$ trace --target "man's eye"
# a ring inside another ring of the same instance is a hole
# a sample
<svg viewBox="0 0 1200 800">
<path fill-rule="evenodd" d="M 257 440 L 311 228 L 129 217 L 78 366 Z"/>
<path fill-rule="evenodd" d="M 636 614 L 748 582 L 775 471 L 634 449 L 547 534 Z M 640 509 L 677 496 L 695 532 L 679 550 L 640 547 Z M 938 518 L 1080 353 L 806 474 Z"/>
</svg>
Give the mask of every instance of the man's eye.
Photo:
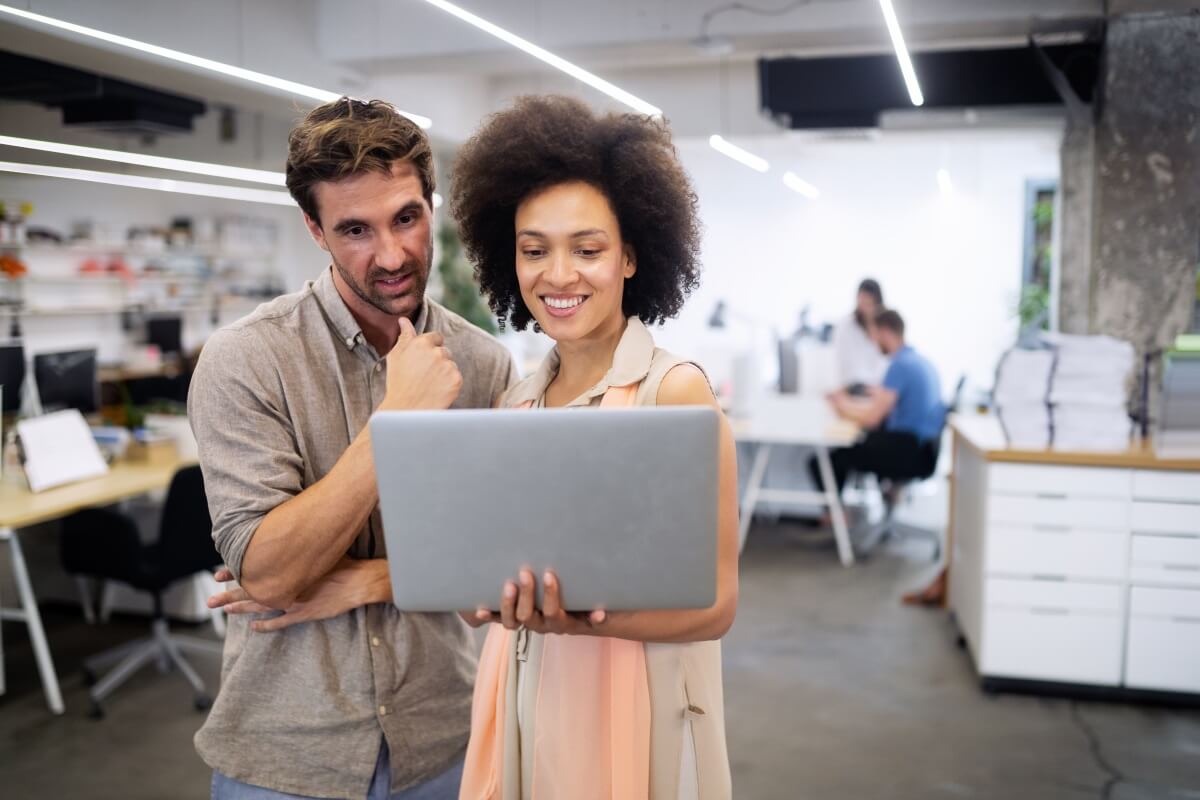
<svg viewBox="0 0 1200 800">
<path fill-rule="evenodd" d="M 352 226 L 344 230 L 348 237 L 356 238 L 363 235 L 366 230 L 364 226 Z"/>
<path fill-rule="evenodd" d="M 398 223 L 402 225 L 408 225 L 413 223 L 416 219 L 415 215 L 403 215 L 397 219 Z"/>
</svg>

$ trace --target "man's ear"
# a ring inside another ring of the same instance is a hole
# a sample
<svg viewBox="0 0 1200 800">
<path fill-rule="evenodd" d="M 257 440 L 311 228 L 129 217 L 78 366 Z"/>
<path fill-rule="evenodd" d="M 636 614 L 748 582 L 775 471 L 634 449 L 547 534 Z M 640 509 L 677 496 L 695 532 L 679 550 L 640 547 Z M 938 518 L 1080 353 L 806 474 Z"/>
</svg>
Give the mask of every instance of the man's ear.
<svg viewBox="0 0 1200 800">
<path fill-rule="evenodd" d="M 322 250 L 330 251 L 322 229 L 320 223 L 313 219 L 306 213 L 302 211 L 303 220 L 308 231 L 315 242 Z"/>
<path fill-rule="evenodd" d="M 623 275 L 625 279 L 631 278 L 636 274 L 637 268 L 636 254 L 631 245 L 625 244 L 623 249 L 624 253 L 624 258 Z"/>
</svg>

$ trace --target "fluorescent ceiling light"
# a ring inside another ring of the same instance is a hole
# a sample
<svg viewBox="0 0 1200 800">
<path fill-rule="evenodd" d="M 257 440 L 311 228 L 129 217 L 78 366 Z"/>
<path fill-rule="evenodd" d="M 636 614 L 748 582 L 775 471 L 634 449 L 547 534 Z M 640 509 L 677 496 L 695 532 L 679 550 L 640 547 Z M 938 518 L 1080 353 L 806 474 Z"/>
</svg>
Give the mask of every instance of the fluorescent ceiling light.
<svg viewBox="0 0 1200 800">
<path fill-rule="evenodd" d="M 150 54 L 156 56 L 304 97 L 323 103 L 338 99 L 341 94 L 273 76 L 133 39 L 113 34 L 5 5 L 0 4 L 0 13 L 92 38 L 122 47 Z M 399 112 L 423 128 L 429 128 L 433 122 L 427 117 L 402 111 Z"/>
<path fill-rule="evenodd" d="M 953 186 L 949 172 L 944 168 L 939 168 L 937 172 L 937 180 L 940 190 L 943 195 L 949 195 L 953 193 Z"/>
<path fill-rule="evenodd" d="M 817 199 L 820 193 L 816 187 L 802 179 L 793 172 L 789 171 L 783 175 L 783 183 L 789 188 L 810 199 Z"/>
<path fill-rule="evenodd" d="M 888 30 L 894 47 L 901 71 L 909 93 L 911 102 L 915 106 L 923 106 L 924 99 L 893 7 L 892 0 L 879 0 Z"/>
<path fill-rule="evenodd" d="M 763 173 L 768 171 L 769 165 L 766 160 L 747 151 L 729 142 L 719 135 L 713 134 L 709 140 L 710 146 L 719 152 L 750 168 Z"/>
<path fill-rule="evenodd" d="M 187 181 L 181 181 L 88 170 L 22 163 L 0 161 L 0 172 L 6 172 L 67 179 L 176 193 L 289 206 L 296 205 L 287 192 Z"/>
<path fill-rule="evenodd" d="M 285 177 L 283 173 L 143 154 L 0 135 L 0 145 L 16 147 L 60 154 L 197 174 L 281 186 L 285 185 Z"/>
<path fill-rule="evenodd" d="M 444 201 L 443 197 L 438 193 L 434 192 L 432 196 L 432 202 L 435 209 L 439 208 L 443 205 Z"/>
<path fill-rule="evenodd" d="M 456 5 L 445 0 L 424 0 L 429 4 L 446 12 L 471 25 L 513 46 L 630 107 L 640 113 L 652 116 L 662 116 L 662 110 L 588 71 Z"/>
</svg>

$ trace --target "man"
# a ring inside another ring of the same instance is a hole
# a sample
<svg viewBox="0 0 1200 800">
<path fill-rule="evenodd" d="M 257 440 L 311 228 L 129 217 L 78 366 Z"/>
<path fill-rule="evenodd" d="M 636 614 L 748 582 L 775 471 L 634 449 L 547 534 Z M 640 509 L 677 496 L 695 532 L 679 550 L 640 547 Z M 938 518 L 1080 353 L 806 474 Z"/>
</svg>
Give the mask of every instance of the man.
<svg viewBox="0 0 1200 800">
<path fill-rule="evenodd" d="M 854 398 L 844 388 L 830 394 L 829 401 L 839 415 L 856 423 L 866 431 L 865 436 L 853 446 L 836 450 L 830 454 L 834 476 L 839 494 L 850 472 L 871 472 L 882 478 L 901 479 L 925 477 L 933 473 L 937 456 L 937 439 L 941 432 L 945 411 L 941 398 L 938 374 L 932 364 L 905 343 L 903 318 L 894 310 L 883 310 L 874 319 L 875 338 L 880 351 L 892 359 L 881 385 L 866 387 L 864 397 Z M 809 465 L 814 482 L 823 486 L 816 463 L 812 458 Z"/>
<path fill-rule="evenodd" d="M 887 367 L 886 359 L 879 349 L 874 336 L 874 320 L 883 307 L 882 291 L 878 282 L 869 278 L 862 281 L 857 289 L 855 310 L 836 326 L 833 341 L 837 363 L 840 386 L 847 388 L 853 387 L 856 394 L 862 387 L 879 384 Z"/>
<path fill-rule="evenodd" d="M 391 599 L 367 418 L 375 410 L 487 407 L 516 377 L 510 355 L 493 339 L 424 296 L 432 258 L 433 157 L 424 132 L 385 103 L 342 99 L 315 108 L 291 133 L 285 179 L 313 238 L 333 264 L 302 290 L 269 302 L 208 340 L 193 378 L 188 404 L 212 513 L 216 546 L 241 588 L 209 600 L 233 611 L 283 611 L 267 619 L 233 615 L 226 640 L 221 692 L 195 740 L 199 755 L 214 769 L 213 798 L 342 797 L 457 798 L 476 664 L 472 637 L 458 614 L 400 614 Z"/>
</svg>

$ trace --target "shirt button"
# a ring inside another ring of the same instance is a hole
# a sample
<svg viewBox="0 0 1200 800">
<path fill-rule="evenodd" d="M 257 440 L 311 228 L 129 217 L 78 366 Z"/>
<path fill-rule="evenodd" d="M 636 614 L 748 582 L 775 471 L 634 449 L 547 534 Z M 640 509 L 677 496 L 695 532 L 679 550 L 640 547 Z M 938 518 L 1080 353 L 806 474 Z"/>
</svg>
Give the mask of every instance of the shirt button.
<svg viewBox="0 0 1200 800">
<path fill-rule="evenodd" d="M 378 636 L 372 636 L 371 641 L 371 645 L 374 647 L 378 647 L 380 644 L 380 640 Z"/>
<path fill-rule="evenodd" d="M 353 337 L 348 337 L 345 341 L 346 346 L 349 347 L 353 347 L 355 343 L 355 341 Z"/>
<path fill-rule="evenodd" d="M 381 363 L 377 362 L 374 367 L 375 372 L 379 372 L 380 371 L 382 366 Z"/>
<path fill-rule="evenodd" d="M 388 710 L 386 706 L 380 705 L 378 710 L 379 716 L 385 716 L 388 714 Z"/>
</svg>

